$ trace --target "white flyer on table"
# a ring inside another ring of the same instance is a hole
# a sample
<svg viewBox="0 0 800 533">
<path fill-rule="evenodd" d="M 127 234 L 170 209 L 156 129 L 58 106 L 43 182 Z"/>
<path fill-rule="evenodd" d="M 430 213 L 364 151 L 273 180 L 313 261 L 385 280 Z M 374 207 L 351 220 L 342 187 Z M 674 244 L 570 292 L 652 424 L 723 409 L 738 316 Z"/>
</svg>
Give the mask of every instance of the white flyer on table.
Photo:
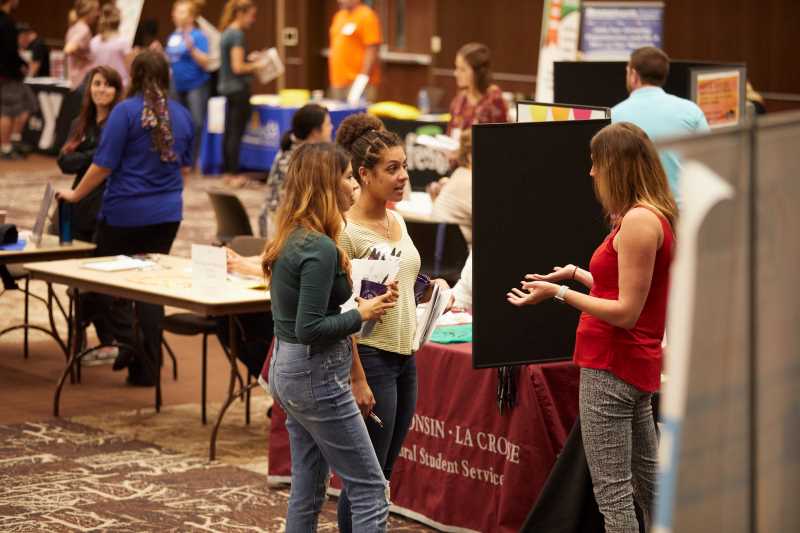
<svg viewBox="0 0 800 533">
<path fill-rule="evenodd" d="M 225 248 L 205 245 L 192 244 L 191 253 L 192 288 L 203 290 L 222 290 L 227 280 L 227 256 Z"/>
</svg>

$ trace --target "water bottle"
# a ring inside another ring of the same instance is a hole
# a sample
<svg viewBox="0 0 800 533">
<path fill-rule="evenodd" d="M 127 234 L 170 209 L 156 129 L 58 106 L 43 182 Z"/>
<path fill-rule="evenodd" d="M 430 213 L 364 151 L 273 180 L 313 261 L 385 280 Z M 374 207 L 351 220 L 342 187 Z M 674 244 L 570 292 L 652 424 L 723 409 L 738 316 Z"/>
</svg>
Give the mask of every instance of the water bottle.
<svg viewBox="0 0 800 533">
<path fill-rule="evenodd" d="M 59 226 L 59 243 L 62 244 L 72 244 L 72 204 L 64 201 L 65 200 L 59 200 L 58 208 Z"/>
<path fill-rule="evenodd" d="M 427 90 L 423 88 L 419 90 L 418 97 L 418 104 L 417 106 L 421 114 L 430 114 L 430 102 L 429 95 Z"/>
</svg>

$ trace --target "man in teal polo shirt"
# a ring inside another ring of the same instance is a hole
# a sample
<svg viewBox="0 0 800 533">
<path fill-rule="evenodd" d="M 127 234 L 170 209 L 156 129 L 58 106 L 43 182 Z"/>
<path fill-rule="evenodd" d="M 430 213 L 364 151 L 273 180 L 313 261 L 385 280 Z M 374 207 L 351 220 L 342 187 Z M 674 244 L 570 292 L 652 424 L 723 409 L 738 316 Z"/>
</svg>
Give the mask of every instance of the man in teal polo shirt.
<svg viewBox="0 0 800 533">
<path fill-rule="evenodd" d="M 699 132 L 709 132 L 709 126 L 701 109 L 693 102 L 667 93 L 662 89 L 669 72 L 669 58 L 666 53 L 656 47 L 643 47 L 633 51 L 626 69 L 626 86 L 631 96 L 611 109 L 611 122 L 631 122 L 643 129 L 652 140 L 683 136 Z M 664 150 L 659 154 L 675 198 L 679 201 L 678 179 L 681 166 L 676 153 Z"/>
</svg>

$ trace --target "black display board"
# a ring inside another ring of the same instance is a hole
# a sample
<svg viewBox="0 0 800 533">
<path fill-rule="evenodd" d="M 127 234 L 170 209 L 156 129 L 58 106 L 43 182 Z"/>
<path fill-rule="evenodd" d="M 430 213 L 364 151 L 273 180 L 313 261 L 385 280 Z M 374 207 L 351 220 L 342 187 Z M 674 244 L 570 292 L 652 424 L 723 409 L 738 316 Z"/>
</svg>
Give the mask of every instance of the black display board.
<svg viewBox="0 0 800 533">
<path fill-rule="evenodd" d="M 629 97 L 626 85 L 626 61 L 610 61 L 558 62 L 554 62 L 554 101 L 567 104 L 612 107 Z M 670 62 L 670 73 L 663 88 L 668 93 L 682 98 L 691 99 L 691 70 L 700 67 L 743 67 L 743 64 L 676 60 Z"/>
<path fill-rule="evenodd" d="M 593 253 L 609 230 L 595 196 L 591 177 L 590 140 L 609 120 L 474 125 L 473 133 L 473 367 L 479 368 L 568 359 L 572 357 L 579 313 L 574 308 L 551 301 L 518 309 L 507 302 L 506 295 L 510 288 L 517 287 L 526 273 L 547 273 L 556 265 L 574 263 L 586 268 Z"/>
</svg>

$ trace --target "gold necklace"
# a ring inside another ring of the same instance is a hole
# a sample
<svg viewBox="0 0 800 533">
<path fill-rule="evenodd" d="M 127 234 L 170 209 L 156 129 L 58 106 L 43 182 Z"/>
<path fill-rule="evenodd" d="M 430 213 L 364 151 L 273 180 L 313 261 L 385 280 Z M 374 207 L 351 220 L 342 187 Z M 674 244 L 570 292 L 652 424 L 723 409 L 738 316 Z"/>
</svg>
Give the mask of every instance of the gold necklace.
<svg viewBox="0 0 800 533">
<path fill-rule="evenodd" d="M 385 212 L 386 218 L 386 226 L 385 231 L 386 239 L 387 241 L 391 240 L 390 237 L 390 223 L 389 219 L 388 210 Z"/>
<path fill-rule="evenodd" d="M 387 241 L 390 240 L 390 224 L 389 220 L 388 211 L 386 213 L 386 224 L 384 228 L 384 225 L 378 222 L 364 219 L 372 229 L 379 228 L 384 234 Z M 380 233 L 381 232 L 375 232 Z"/>
</svg>

